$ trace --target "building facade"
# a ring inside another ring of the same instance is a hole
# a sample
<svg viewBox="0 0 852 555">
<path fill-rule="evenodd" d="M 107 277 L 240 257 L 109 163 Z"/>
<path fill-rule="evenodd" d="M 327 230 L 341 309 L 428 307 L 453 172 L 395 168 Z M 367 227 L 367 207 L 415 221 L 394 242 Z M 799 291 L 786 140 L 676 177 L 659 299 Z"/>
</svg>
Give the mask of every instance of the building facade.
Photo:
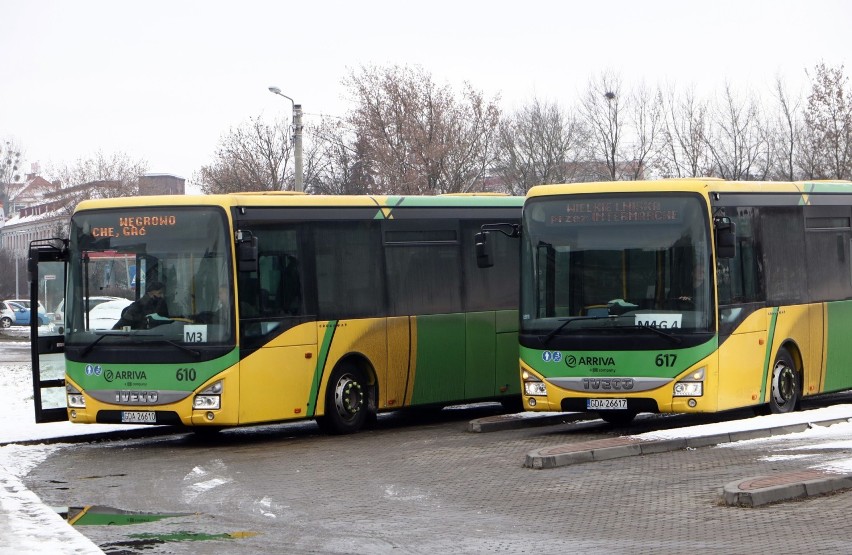
<svg viewBox="0 0 852 555">
<path fill-rule="evenodd" d="M 93 192 L 122 186 L 119 182 L 96 181 L 63 189 L 59 183 L 52 183 L 37 175 L 29 174 L 25 182 L 18 184 L 8 184 L 6 188 L 8 208 L 5 212 L 5 218 L 0 214 L 0 248 L 17 260 L 26 259 L 30 241 L 58 237 L 67 237 L 68 222 L 75 206 L 82 199 L 100 196 Z M 168 194 L 185 194 L 185 179 L 169 174 L 146 174 L 139 177 L 139 196 Z"/>
</svg>

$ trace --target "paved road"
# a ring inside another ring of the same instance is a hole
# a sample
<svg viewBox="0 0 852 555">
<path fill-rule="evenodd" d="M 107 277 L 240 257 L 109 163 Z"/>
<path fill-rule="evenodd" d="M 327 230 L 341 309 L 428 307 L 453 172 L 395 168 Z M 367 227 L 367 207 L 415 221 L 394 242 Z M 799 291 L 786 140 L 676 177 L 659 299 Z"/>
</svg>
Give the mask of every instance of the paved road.
<svg viewBox="0 0 852 555">
<path fill-rule="evenodd" d="M 570 553 L 692 553 L 713 550 L 731 554 L 777 551 L 787 553 L 839 553 L 852 551 L 852 495 L 843 493 L 755 508 L 729 507 L 719 500 L 723 485 L 746 476 L 800 470 L 803 464 L 794 458 L 761 463 L 761 450 L 707 447 L 541 470 L 523 468 L 527 453 L 549 446 L 616 436 L 627 431 L 589 422 L 482 433 L 468 433 L 468 421 L 494 409 L 446 411 L 422 424 L 399 415 L 382 418 L 377 429 L 351 436 L 321 436 L 312 422 L 225 432 L 214 442 L 183 435 L 77 445 L 61 450 L 27 476 L 25 484 L 49 505 L 78 507 L 96 505 L 147 513 L 181 513 L 158 521 L 124 526 L 81 526 L 77 528 L 108 553 Z M 681 416 L 640 422 L 642 428 L 679 425 Z"/>
</svg>

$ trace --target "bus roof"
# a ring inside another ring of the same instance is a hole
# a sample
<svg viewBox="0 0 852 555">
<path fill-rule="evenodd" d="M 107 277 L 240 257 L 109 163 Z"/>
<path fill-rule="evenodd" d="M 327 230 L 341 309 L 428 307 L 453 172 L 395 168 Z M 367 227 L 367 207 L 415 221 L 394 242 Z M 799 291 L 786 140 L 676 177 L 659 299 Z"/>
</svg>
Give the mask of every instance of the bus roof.
<svg viewBox="0 0 852 555">
<path fill-rule="evenodd" d="M 167 195 L 87 200 L 83 201 L 76 207 L 75 212 L 94 209 L 117 208 L 130 208 L 144 206 L 217 206 L 232 207 L 249 206 L 274 207 L 278 206 L 297 207 L 375 207 L 392 209 L 402 207 L 521 207 L 524 197 L 503 195 L 488 193 L 474 193 L 425 196 L 333 195 L 311 195 L 283 191 L 275 192 L 241 193 L 213 195 Z"/>
<path fill-rule="evenodd" d="M 671 191 L 684 192 L 695 192 L 706 194 L 715 192 L 724 193 L 782 193 L 799 194 L 822 193 L 852 194 L 852 182 L 840 180 L 825 180 L 790 182 L 752 181 L 728 181 L 717 178 L 702 177 L 636 181 L 594 182 L 545 185 L 536 186 L 530 189 L 527 198 L 543 196 L 571 194 L 624 193 Z"/>
</svg>

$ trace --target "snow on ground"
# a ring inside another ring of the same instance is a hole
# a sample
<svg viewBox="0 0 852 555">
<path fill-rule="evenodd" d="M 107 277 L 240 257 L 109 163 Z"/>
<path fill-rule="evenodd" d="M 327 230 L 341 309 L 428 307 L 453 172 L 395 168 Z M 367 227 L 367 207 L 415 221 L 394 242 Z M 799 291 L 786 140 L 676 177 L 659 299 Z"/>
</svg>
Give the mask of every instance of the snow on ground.
<svg viewBox="0 0 852 555">
<path fill-rule="evenodd" d="M 720 444 L 716 448 L 752 448 L 757 444 L 767 453 L 761 460 L 769 461 L 793 458 L 801 460 L 806 468 L 841 473 L 852 473 L 852 404 L 842 404 L 824 408 L 790 413 L 755 417 L 746 419 L 667 430 L 660 430 L 632 436 L 644 440 L 667 439 L 678 439 L 777 427 L 788 425 L 846 419 L 850 421 L 826 426 L 811 426 L 807 431 L 763 438 Z"/>
<path fill-rule="evenodd" d="M 62 448 L 62 444 L 15 445 L 10 442 L 66 437 L 73 435 L 83 435 L 131 426 L 102 425 L 82 426 L 65 422 L 35 425 L 29 345 L 27 341 L 0 341 L 0 420 L 3 424 L 0 428 L 0 553 L 38 554 L 47 553 L 58 553 L 86 555 L 103 553 L 96 545 L 69 525 L 55 510 L 43 504 L 38 497 L 25 487 L 22 480 L 29 472 L 53 452 Z"/>
<path fill-rule="evenodd" d="M 21 479 L 53 452 L 63 448 L 62 444 L 40 445 L 2 445 L 7 443 L 90 434 L 115 429 L 141 427 L 112 425 L 73 425 L 68 422 L 35 425 L 28 344 L 25 340 L 13 342 L 0 341 L 0 422 L 5 423 L 0 429 L 0 552 L 33 553 L 56 552 L 81 554 L 102 553 L 98 547 L 71 527 L 52 509 L 43 505 L 35 495 L 24 487 Z M 852 447 L 852 405 L 837 405 L 831 407 L 782 415 L 763 416 L 734 421 L 651 432 L 634 436 L 646 440 L 693 437 L 828 420 L 849 419 L 848 423 L 839 423 L 828 427 L 814 426 L 804 432 L 724 444 L 716 448 L 750 448 L 759 444 L 766 453 L 764 460 L 769 461 L 795 457 L 809 468 L 841 473 L 852 472 L 852 457 L 848 456 Z M 534 418 L 536 413 L 523 413 L 523 418 Z M 26 338 L 26 329 L 17 332 Z"/>
</svg>

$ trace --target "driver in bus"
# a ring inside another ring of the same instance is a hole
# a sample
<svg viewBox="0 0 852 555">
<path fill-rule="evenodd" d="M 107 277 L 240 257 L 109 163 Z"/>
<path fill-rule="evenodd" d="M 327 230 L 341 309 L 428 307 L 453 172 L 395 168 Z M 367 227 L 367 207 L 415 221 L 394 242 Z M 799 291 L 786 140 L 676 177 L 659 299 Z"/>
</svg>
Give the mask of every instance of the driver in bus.
<svg viewBox="0 0 852 555">
<path fill-rule="evenodd" d="M 684 302 L 691 310 L 702 311 L 705 309 L 703 301 L 706 297 L 705 287 L 706 269 L 703 259 L 698 258 L 693 265 L 692 276 L 692 280 L 687 289 L 677 296 L 675 300 Z"/>
<path fill-rule="evenodd" d="M 217 303 L 213 310 L 202 312 L 195 316 L 194 320 L 201 323 L 210 324 L 226 324 L 230 316 L 230 291 L 228 285 L 219 285 Z"/>
<path fill-rule="evenodd" d="M 122 329 L 127 326 L 133 329 L 146 329 L 148 327 L 148 317 L 156 314 L 162 318 L 168 318 L 168 310 L 164 296 L 165 288 L 163 283 L 158 281 L 153 281 L 148 283 L 147 292 L 136 301 L 128 306 L 123 310 L 120 319 L 112 329 Z"/>
</svg>

